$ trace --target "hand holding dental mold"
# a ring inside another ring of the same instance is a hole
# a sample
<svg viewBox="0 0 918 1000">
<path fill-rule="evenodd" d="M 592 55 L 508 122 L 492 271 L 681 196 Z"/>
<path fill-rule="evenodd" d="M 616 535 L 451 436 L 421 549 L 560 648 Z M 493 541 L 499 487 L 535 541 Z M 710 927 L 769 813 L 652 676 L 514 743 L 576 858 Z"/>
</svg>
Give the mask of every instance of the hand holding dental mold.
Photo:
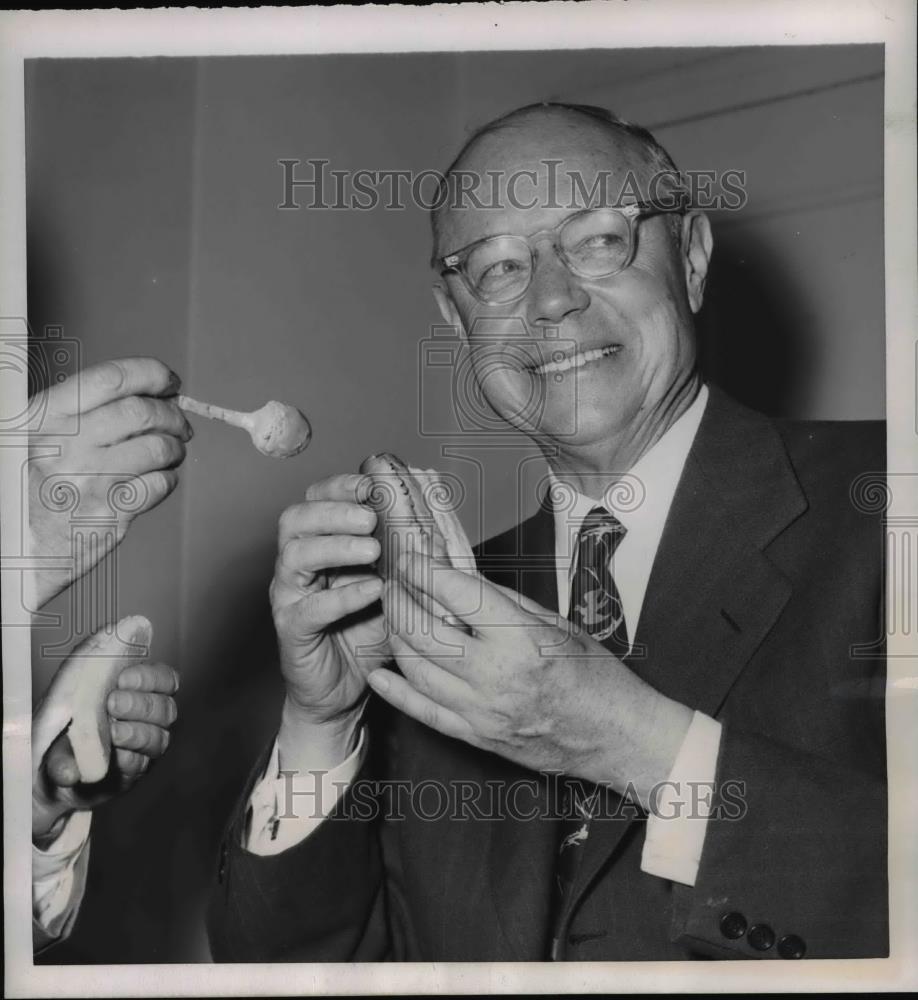
<svg viewBox="0 0 918 1000">
<path fill-rule="evenodd" d="M 90 810 L 130 788 L 168 747 L 170 726 L 176 721 L 177 709 L 173 696 L 178 687 L 178 675 L 169 665 L 146 662 L 152 635 L 152 624 L 142 616 L 131 616 L 95 633 L 77 647 L 58 670 L 32 717 L 32 840 L 40 845 L 54 839 L 61 825 L 72 812 Z"/>
</svg>

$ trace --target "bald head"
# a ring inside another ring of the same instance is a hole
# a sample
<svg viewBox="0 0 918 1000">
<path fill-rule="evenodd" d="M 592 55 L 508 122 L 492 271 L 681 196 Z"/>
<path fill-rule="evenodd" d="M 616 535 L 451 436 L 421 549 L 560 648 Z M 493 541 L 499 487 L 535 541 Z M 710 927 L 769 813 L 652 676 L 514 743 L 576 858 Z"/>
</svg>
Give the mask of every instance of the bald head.
<svg viewBox="0 0 918 1000">
<path fill-rule="evenodd" d="M 573 180 L 564 176 L 572 156 L 579 161 L 583 154 L 607 171 L 613 184 L 601 191 L 599 197 L 612 204 L 625 188 L 633 197 L 644 198 L 654 175 L 666 179 L 659 191 L 672 190 L 679 172 L 669 155 L 648 130 L 626 121 L 601 107 L 547 102 L 520 107 L 481 126 L 468 139 L 446 171 L 431 213 L 434 258 L 454 248 L 442 246 L 443 218 L 449 212 L 475 206 L 474 196 L 482 200 L 486 192 L 512 198 L 514 192 L 507 190 L 506 182 L 513 174 L 546 168 L 568 184 L 565 193 L 549 187 L 554 182 L 546 177 L 543 194 L 548 197 L 567 198 L 572 209 L 581 208 L 592 193 L 595 201 L 597 177 L 579 176 Z M 682 227 L 677 215 L 670 218 L 672 233 L 677 239 Z"/>
</svg>

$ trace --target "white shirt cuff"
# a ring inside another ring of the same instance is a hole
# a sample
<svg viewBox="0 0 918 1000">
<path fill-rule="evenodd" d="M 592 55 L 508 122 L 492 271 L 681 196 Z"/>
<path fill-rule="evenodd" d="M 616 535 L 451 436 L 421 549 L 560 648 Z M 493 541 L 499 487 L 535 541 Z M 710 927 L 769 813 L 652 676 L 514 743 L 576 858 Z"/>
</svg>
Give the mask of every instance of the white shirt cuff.
<svg viewBox="0 0 918 1000">
<path fill-rule="evenodd" d="M 705 714 L 696 711 L 676 758 L 668 779 L 652 794 L 640 869 L 648 874 L 690 886 L 695 883 L 707 829 L 715 783 L 717 761 L 722 729 L 721 724 Z"/>
<path fill-rule="evenodd" d="M 32 883 L 33 921 L 41 931 L 43 938 L 58 939 L 69 934 L 85 890 L 91 811 L 76 811 L 67 818 L 58 837 L 44 850 L 32 845 Z"/>
<path fill-rule="evenodd" d="M 365 726 L 361 728 L 357 747 L 342 763 L 327 771 L 279 772 L 279 746 L 276 740 L 264 775 L 254 787 L 249 800 L 249 822 L 245 842 L 246 849 L 257 855 L 275 855 L 299 843 L 312 833 L 333 810 L 342 793 L 353 780 L 363 762 L 366 746 Z"/>
</svg>

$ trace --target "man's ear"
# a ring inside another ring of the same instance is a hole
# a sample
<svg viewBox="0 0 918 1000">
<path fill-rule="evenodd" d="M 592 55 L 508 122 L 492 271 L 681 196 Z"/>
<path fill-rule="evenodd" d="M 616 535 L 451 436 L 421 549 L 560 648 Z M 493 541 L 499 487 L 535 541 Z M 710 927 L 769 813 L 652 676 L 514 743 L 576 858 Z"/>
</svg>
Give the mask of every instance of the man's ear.
<svg viewBox="0 0 918 1000">
<path fill-rule="evenodd" d="M 442 317 L 446 323 L 457 328 L 460 332 L 464 333 L 464 328 L 459 313 L 451 296 L 448 290 L 440 280 L 433 284 L 432 289 L 434 297 Z"/>
<path fill-rule="evenodd" d="M 689 211 L 683 219 L 682 248 L 687 292 L 690 306 L 693 313 L 699 312 L 703 302 L 705 284 L 713 245 L 713 239 L 709 220 L 705 212 Z"/>
</svg>

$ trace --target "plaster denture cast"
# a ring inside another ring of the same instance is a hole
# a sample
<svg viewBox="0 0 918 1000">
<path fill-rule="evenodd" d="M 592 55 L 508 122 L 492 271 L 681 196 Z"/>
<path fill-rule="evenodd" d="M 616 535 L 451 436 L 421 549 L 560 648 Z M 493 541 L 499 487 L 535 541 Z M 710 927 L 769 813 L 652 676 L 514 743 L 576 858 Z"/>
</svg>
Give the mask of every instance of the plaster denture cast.
<svg viewBox="0 0 918 1000">
<path fill-rule="evenodd" d="M 42 733 L 33 733 L 33 741 L 47 748 L 63 731 L 67 733 L 81 782 L 94 783 L 100 781 L 107 775 L 112 751 L 110 722 L 107 706 L 108 695 L 116 688 L 119 675 L 126 667 L 139 662 L 147 655 L 153 634 L 152 622 L 142 616 L 130 616 L 120 620 L 112 631 L 100 630 L 78 646 L 53 678 L 43 700 L 50 708 L 49 712 L 35 714 L 42 717 Z"/>
</svg>

